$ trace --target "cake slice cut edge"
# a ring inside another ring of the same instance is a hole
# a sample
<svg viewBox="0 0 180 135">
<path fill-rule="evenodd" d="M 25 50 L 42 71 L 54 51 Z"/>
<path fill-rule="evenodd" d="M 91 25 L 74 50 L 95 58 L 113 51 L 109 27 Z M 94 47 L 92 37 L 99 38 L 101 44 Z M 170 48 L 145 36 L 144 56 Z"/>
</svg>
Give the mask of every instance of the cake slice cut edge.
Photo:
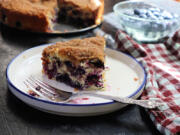
<svg viewBox="0 0 180 135">
<path fill-rule="evenodd" d="M 56 44 L 46 47 L 43 51 L 41 60 L 42 58 L 43 73 L 50 79 L 56 80 L 56 81 L 65 83 L 66 84 L 72 87 L 82 90 L 98 90 L 102 89 L 103 90 L 105 86 L 105 52 L 104 54 L 105 41 L 103 37 L 93 37 L 89 38 L 81 39 L 76 39 L 64 42 L 57 42 Z"/>
<path fill-rule="evenodd" d="M 103 18 L 104 10 L 104 0 L 69 0 L 58 0 L 59 5 L 60 9 L 60 14 L 61 18 L 59 18 L 65 20 L 68 22 L 73 22 L 73 24 L 78 26 L 87 27 L 93 25 L 98 25 L 102 22 Z"/>
</svg>

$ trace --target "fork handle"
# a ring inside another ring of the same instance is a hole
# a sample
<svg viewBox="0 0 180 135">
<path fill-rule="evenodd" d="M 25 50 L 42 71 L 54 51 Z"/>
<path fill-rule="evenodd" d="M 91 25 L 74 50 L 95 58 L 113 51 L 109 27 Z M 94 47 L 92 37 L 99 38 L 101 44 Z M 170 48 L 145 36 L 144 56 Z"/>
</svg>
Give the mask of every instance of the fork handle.
<svg viewBox="0 0 180 135">
<path fill-rule="evenodd" d="M 98 97 L 102 98 L 116 101 L 121 103 L 128 104 L 135 104 L 145 108 L 149 108 L 150 109 L 158 107 L 162 105 L 163 105 L 160 101 L 156 100 L 136 100 L 131 98 L 123 97 L 115 96 L 100 94 L 99 93 L 87 92 L 83 91 L 85 92 L 79 92 L 74 95 L 76 95 L 80 96 L 81 95 L 86 95 Z"/>
</svg>

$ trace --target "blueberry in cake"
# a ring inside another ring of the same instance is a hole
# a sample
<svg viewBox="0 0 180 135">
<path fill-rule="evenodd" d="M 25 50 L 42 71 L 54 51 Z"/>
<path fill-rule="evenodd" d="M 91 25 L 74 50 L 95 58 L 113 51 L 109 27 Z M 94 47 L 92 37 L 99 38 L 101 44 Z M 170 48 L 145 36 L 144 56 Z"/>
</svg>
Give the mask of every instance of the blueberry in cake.
<svg viewBox="0 0 180 135">
<path fill-rule="evenodd" d="M 95 90 L 104 88 L 104 82 L 105 64 L 104 66 L 105 58 L 104 48 L 105 46 L 105 41 L 103 37 L 90 37 L 92 38 L 79 39 L 75 39 L 70 41 L 62 42 L 57 42 L 56 44 L 49 46 L 43 50 L 42 57 L 43 73 L 48 76 L 49 79 L 53 79 L 57 81 L 62 82 L 75 88 L 81 89 L 84 90 L 84 89 L 91 90 Z"/>
<path fill-rule="evenodd" d="M 14 27 L 20 29 L 32 31 L 37 32 L 55 32 L 53 29 L 54 21 L 55 23 L 59 14 L 71 19 L 75 20 L 79 24 L 83 26 L 86 26 L 94 24 L 100 24 L 102 20 L 104 11 L 104 0 L 0 0 L 0 22 L 1 22 L 11 27 Z M 59 19 L 63 19 L 63 17 Z"/>
</svg>

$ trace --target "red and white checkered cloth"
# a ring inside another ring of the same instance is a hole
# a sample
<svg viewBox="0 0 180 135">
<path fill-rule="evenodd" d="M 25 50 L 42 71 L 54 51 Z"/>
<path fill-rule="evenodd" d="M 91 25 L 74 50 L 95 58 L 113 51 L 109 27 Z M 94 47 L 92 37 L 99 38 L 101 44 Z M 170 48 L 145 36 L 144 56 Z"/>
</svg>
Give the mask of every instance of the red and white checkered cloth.
<svg viewBox="0 0 180 135">
<path fill-rule="evenodd" d="M 156 109 L 152 109 L 148 111 L 152 120 L 160 132 L 167 135 L 176 134 L 180 133 L 180 31 L 176 32 L 172 38 L 167 40 L 164 44 L 139 44 L 129 37 L 126 33 L 122 31 L 118 31 L 116 35 L 116 40 L 118 44 L 118 50 L 122 51 L 131 55 L 141 62 L 145 68 L 147 75 L 147 82 L 145 88 L 141 97 L 141 99 L 148 99 L 157 98 L 162 100 L 165 104 L 165 105 Z"/>
</svg>

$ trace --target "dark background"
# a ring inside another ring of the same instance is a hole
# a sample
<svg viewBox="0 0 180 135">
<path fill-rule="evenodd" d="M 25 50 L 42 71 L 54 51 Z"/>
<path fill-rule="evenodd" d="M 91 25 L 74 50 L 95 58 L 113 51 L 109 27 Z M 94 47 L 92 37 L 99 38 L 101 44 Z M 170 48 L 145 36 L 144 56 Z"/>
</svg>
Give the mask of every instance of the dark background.
<svg viewBox="0 0 180 135">
<path fill-rule="evenodd" d="M 7 27 L 1 24 L 0 27 L 0 135 L 62 135 L 60 134 L 67 135 L 71 134 L 75 135 L 78 134 L 83 135 L 87 134 L 100 135 L 138 135 L 161 135 L 156 129 L 149 117 L 148 113 L 144 109 L 134 105 L 130 105 L 123 109 L 116 112 L 105 115 L 89 117 L 70 117 L 58 116 L 50 114 L 45 113 L 34 109 L 28 106 L 15 97 L 8 89 L 5 74 L 5 72 L 7 65 L 11 60 L 14 57 L 21 52 L 27 49 L 41 44 L 54 42 L 66 39 L 70 39 L 76 37 L 85 37 L 88 35 L 92 35 L 91 31 L 83 33 L 77 35 L 63 36 L 56 35 L 38 34 L 19 31 Z M 112 6 L 120 0 L 105 0 L 105 13 L 112 11 Z"/>
</svg>

